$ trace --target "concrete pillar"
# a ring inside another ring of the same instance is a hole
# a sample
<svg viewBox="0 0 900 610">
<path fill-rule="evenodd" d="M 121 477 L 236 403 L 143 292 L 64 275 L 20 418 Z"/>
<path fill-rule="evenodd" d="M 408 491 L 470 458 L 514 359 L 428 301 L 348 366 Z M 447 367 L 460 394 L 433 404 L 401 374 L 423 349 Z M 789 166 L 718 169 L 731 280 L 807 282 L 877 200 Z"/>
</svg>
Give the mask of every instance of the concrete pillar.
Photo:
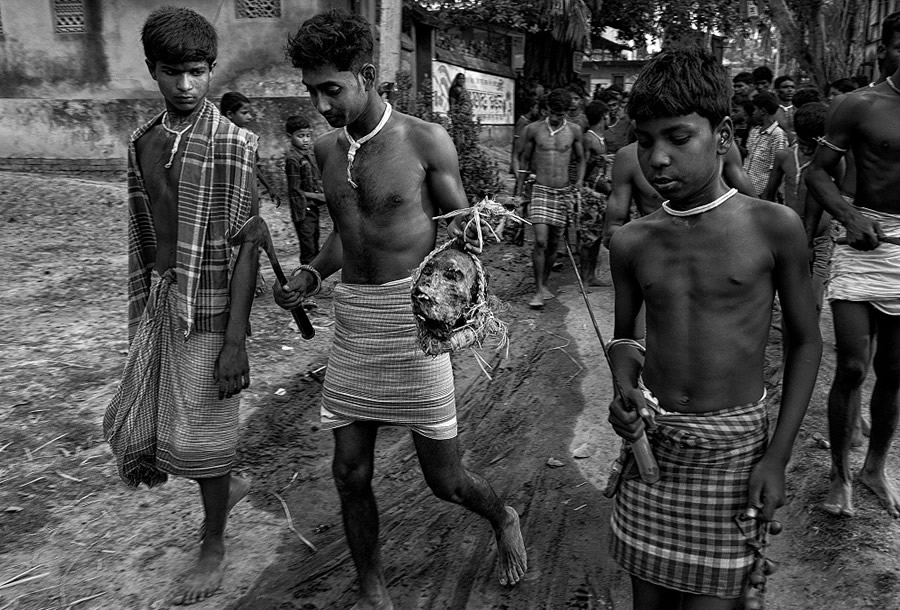
<svg viewBox="0 0 900 610">
<path fill-rule="evenodd" d="M 378 78 L 379 82 L 394 82 L 400 66 L 402 5 L 402 0 L 382 0 L 379 24 L 379 55 Z"/>
</svg>

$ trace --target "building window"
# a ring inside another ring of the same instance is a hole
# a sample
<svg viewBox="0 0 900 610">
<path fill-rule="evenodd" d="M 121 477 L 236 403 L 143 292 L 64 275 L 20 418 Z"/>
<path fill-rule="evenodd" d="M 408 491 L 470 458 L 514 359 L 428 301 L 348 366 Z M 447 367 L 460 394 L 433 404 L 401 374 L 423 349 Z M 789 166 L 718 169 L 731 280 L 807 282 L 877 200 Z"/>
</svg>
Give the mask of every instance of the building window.
<svg viewBox="0 0 900 610">
<path fill-rule="evenodd" d="M 238 18 L 252 19 L 253 18 L 281 18 L 281 0 L 236 0 L 236 13 Z"/>
<path fill-rule="evenodd" d="M 85 21 L 85 14 L 83 0 L 53 0 L 53 8 L 55 23 L 55 33 L 82 33 L 86 32 Z"/>
</svg>

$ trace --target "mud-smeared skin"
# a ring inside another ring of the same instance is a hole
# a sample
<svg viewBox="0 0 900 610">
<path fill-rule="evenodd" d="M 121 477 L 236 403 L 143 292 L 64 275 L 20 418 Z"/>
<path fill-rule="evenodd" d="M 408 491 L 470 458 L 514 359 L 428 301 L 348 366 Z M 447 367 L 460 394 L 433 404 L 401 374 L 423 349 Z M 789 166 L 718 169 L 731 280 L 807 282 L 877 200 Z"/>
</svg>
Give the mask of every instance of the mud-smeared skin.
<svg viewBox="0 0 900 610">
<path fill-rule="evenodd" d="M 473 301 L 477 287 L 477 273 L 475 264 L 470 255 L 453 248 L 447 248 L 434 256 L 424 265 L 412 291 L 413 310 L 419 319 L 435 337 L 441 340 L 449 339 L 453 329 L 459 325 L 462 317 Z"/>
</svg>

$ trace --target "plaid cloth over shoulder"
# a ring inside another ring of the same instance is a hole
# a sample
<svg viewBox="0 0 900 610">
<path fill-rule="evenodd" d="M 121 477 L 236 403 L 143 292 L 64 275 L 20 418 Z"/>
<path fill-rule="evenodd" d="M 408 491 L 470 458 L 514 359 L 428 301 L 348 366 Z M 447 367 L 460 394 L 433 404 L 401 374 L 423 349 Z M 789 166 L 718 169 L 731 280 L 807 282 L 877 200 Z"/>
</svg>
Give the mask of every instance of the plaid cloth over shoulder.
<svg viewBox="0 0 900 610">
<path fill-rule="evenodd" d="M 732 518 L 747 507 L 749 475 L 766 450 L 768 425 L 765 403 L 761 402 L 701 414 L 667 413 L 656 415 L 657 431 L 650 437 L 661 471 L 661 479 L 650 486 L 638 478 L 622 482 L 611 519 L 612 529 L 611 548 L 613 556 L 628 573 L 645 581 L 682 592 L 726 598 L 740 597 L 745 578 L 752 568 L 753 552 Z M 756 521 L 744 528 L 748 536 L 756 536 Z"/>
</svg>

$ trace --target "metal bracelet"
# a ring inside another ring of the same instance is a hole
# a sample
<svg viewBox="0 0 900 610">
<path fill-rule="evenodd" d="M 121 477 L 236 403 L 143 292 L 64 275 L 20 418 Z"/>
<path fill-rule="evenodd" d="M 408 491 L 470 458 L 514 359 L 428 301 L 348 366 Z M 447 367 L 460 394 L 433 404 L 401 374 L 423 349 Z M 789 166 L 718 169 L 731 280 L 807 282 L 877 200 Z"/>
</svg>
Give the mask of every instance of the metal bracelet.
<svg viewBox="0 0 900 610">
<path fill-rule="evenodd" d="M 301 271 L 308 271 L 313 275 L 316 281 L 316 288 L 305 296 L 314 296 L 320 292 L 323 284 L 323 279 L 320 273 L 313 267 L 307 264 L 301 264 L 292 271 L 291 276 L 295 275 Z"/>
</svg>

